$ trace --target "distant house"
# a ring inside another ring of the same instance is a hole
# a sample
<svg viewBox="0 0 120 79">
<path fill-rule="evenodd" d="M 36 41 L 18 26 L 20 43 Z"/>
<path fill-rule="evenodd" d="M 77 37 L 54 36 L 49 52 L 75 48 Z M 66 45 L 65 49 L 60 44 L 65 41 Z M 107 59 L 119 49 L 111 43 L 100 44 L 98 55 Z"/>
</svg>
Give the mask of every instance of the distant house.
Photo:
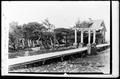
<svg viewBox="0 0 120 79">
<path fill-rule="evenodd" d="M 97 20 L 95 21 L 94 21 L 90 28 L 93 29 L 97 30 L 96 31 L 96 39 L 97 37 L 96 42 L 97 43 L 99 44 L 100 43 L 105 43 L 105 36 L 106 28 L 103 20 Z"/>
<path fill-rule="evenodd" d="M 106 28 L 103 20 L 96 20 L 94 21 L 93 21 L 92 25 L 89 27 L 92 29 L 99 30 L 106 31 Z"/>
<path fill-rule="evenodd" d="M 106 28 L 103 20 L 97 20 L 93 21 L 92 25 L 90 27 L 91 30 L 96 30 L 96 43 L 104 43 L 105 41 L 105 36 Z"/>
</svg>

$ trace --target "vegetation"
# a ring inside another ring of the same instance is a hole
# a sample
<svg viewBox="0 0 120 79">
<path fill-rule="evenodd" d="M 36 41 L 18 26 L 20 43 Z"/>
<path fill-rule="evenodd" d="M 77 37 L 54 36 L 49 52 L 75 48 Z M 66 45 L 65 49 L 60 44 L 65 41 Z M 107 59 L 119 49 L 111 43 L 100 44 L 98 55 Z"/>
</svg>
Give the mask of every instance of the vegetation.
<svg viewBox="0 0 120 79">
<path fill-rule="evenodd" d="M 62 44 L 65 47 L 71 46 L 74 42 L 74 30 L 73 30 L 70 28 L 55 28 L 55 26 L 51 23 L 50 22 L 48 19 L 45 19 L 42 23 L 34 22 L 27 23 L 27 24 L 20 25 L 19 26 L 17 22 L 12 22 L 10 23 L 9 40 L 9 51 L 17 51 L 21 49 L 22 50 L 29 48 L 40 47 L 42 49 L 52 49 L 52 50 L 61 46 Z M 80 22 L 79 20 L 76 22 L 74 27 L 81 28 L 86 28 L 87 26 L 87 28 L 93 23 L 90 23 L 86 21 Z M 78 36 L 77 41 L 79 44 L 80 40 L 80 31 L 77 32 Z M 97 42 L 101 41 L 98 38 L 103 38 L 102 35 L 98 35 L 97 37 Z M 84 39 L 86 39 L 88 38 L 88 34 L 86 33 L 84 33 Z M 87 43 L 86 40 L 83 41 L 86 43 Z"/>
</svg>

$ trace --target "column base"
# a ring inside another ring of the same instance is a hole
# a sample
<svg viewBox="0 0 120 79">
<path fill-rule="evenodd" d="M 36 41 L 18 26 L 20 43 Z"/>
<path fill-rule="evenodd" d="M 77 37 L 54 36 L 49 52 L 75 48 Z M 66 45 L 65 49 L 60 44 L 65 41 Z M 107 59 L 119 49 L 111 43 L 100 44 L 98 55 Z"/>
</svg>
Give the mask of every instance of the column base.
<svg viewBox="0 0 120 79">
<path fill-rule="evenodd" d="M 105 42 L 107 41 L 103 40 L 103 44 L 107 43 Z"/>
<path fill-rule="evenodd" d="M 96 46 L 96 43 L 92 43 L 92 46 Z"/>
<path fill-rule="evenodd" d="M 94 44 L 88 44 L 87 46 L 88 50 L 88 54 L 91 55 L 96 55 L 97 53 L 96 43 L 92 43 Z"/>
<path fill-rule="evenodd" d="M 77 48 L 77 43 L 74 43 L 73 46 Z"/>
<path fill-rule="evenodd" d="M 92 53 L 90 54 L 95 55 L 97 54 L 97 50 L 96 43 L 93 43 L 91 46 L 91 51 Z"/>
<path fill-rule="evenodd" d="M 91 44 L 87 44 L 87 49 L 88 47 L 87 51 L 89 56 L 91 53 Z"/>
<path fill-rule="evenodd" d="M 29 51 L 26 51 L 24 55 L 25 56 L 29 56 Z"/>
<path fill-rule="evenodd" d="M 84 46 L 82 45 L 85 43 L 79 43 L 79 46 L 80 48 Z"/>
</svg>

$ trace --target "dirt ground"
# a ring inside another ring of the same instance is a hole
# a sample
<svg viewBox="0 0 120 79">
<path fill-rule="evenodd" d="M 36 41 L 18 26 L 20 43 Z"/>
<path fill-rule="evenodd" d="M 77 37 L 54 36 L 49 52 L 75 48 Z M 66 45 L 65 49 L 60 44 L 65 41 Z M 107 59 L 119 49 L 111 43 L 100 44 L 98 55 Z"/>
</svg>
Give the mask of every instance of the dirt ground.
<svg viewBox="0 0 120 79">
<path fill-rule="evenodd" d="M 79 57 L 81 58 L 76 58 L 72 60 L 69 60 L 61 62 L 51 63 L 49 64 L 36 67 L 28 68 L 21 69 L 15 70 L 12 71 L 15 72 L 78 72 L 76 73 L 83 72 L 100 72 L 108 74 L 110 73 L 110 48 L 103 51 L 99 52 L 96 52 L 99 54 L 95 55 L 90 55 L 83 58 Z"/>
</svg>

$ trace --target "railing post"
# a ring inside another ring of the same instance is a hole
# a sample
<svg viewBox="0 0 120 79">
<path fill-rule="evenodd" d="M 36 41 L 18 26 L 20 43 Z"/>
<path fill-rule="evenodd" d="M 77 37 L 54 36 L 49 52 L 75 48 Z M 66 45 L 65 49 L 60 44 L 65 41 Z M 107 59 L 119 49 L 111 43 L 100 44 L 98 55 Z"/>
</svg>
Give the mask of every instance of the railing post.
<svg viewBox="0 0 120 79">
<path fill-rule="evenodd" d="M 94 29 L 93 36 L 93 43 L 91 45 L 91 30 L 89 30 L 88 41 L 88 46 L 87 44 L 88 50 L 88 54 L 97 54 L 96 51 L 97 50 L 95 41 L 96 39 L 95 35 L 96 37 L 96 31 Z"/>
</svg>

